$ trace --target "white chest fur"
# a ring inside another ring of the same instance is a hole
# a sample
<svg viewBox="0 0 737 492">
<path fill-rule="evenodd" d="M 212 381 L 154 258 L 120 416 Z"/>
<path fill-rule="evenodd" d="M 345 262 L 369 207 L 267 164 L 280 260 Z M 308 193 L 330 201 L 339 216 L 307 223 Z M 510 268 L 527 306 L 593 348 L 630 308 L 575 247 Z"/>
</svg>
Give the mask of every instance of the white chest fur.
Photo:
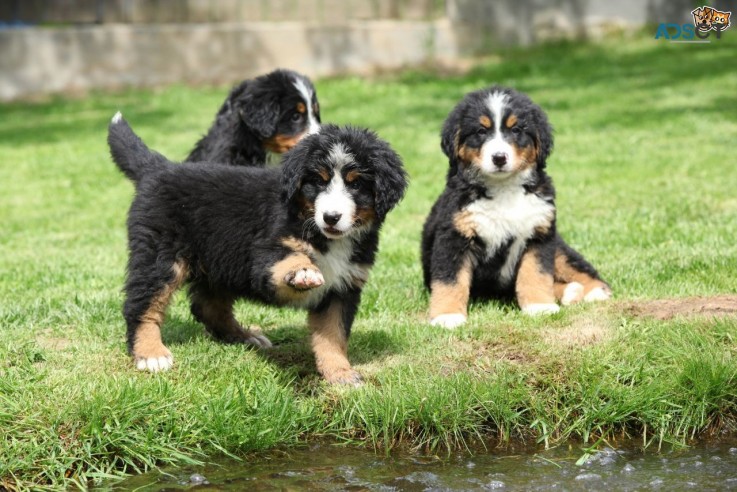
<svg viewBox="0 0 737 492">
<path fill-rule="evenodd" d="M 486 246 L 486 257 L 489 258 L 495 255 L 502 246 L 512 240 L 508 255 L 500 273 L 500 280 L 505 284 L 509 282 L 514 274 L 516 266 L 524 249 L 526 242 L 535 234 L 535 229 L 549 225 L 555 214 L 554 206 L 532 193 L 528 193 L 520 186 L 510 186 L 494 189 L 492 198 L 481 198 L 466 206 L 464 210 L 468 213 L 477 237 L 483 241 Z"/>
<path fill-rule="evenodd" d="M 368 270 L 366 265 L 350 262 L 353 254 L 353 242 L 347 238 L 330 241 L 328 249 L 324 254 L 314 250 L 314 262 L 324 276 L 324 284 L 318 288 L 312 289 L 307 297 L 299 304 L 303 307 L 315 307 L 329 290 L 343 292 L 355 285 L 361 285 L 367 280 Z"/>
</svg>

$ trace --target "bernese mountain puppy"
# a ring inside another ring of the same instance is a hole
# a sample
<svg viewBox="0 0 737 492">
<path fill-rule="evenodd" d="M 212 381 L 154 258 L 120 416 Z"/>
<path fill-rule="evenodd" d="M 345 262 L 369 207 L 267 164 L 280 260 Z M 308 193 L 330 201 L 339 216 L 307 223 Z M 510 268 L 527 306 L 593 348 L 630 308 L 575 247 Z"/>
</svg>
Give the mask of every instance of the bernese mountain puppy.
<svg viewBox="0 0 737 492">
<path fill-rule="evenodd" d="M 399 156 L 382 140 L 366 129 L 325 125 L 318 134 L 308 136 L 289 152 L 280 168 L 239 167 L 213 163 L 184 163 L 177 166 L 161 155 L 148 149 L 118 112 L 109 125 L 108 141 L 113 161 L 135 184 L 136 192 L 127 219 L 129 255 L 124 306 L 128 349 L 138 369 L 153 371 L 165 370 L 173 366 L 172 354 L 162 342 L 159 330 L 172 295 L 182 284 L 188 284 L 192 313 L 213 337 L 227 343 L 244 343 L 266 348 L 272 344 L 260 331 L 246 329 L 234 318 L 233 305 L 236 299 L 247 298 L 268 304 L 306 309 L 318 371 L 329 383 L 359 384 L 362 377 L 352 369 L 347 357 L 347 344 L 364 285 L 377 252 L 380 228 L 386 216 L 403 196 L 408 181 Z"/>
<path fill-rule="evenodd" d="M 556 230 L 555 193 L 551 179 L 545 172 L 546 161 L 553 147 L 552 130 L 544 112 L 525 95 L 508 88 L 494 86 L 468 94 L 451 112 L 443 125 L 441 146 L 450 163 L 444 191 L 434 205 L 423 229 L 422 242 L 422 261 L 425 285 L 430 291 L 430 316 L 432 324 L 452 328 L 466 322 L 469 298 L 515 298 L 523 312 L 531 314 L 558 312 L 560 304 L 609 299 L 612 291 L 591 265 L 562 239 Z"/>
<path fill-rule="evenodd" d="M 246 80 L 232 89 L 216 116 L 215 120 L 208 132 L 197 144 L 185 160 L 189 162 L 211 162 L 247 166 L 262 166 L 270 162 L 279 162 L 282 154 L 291 148 L 303 137 L 318 132 L 320 125 L 320 110 L 316 92 L 310 79 L 294 71 L 279 69 L 251 80 Z"/>
</svg>

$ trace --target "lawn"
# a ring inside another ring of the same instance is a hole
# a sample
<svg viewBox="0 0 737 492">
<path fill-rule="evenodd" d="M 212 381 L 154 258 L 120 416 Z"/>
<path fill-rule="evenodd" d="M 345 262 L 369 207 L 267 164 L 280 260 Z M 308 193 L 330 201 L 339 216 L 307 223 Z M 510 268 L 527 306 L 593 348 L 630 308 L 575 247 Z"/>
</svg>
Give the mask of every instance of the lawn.
<svg viewBox="0 0 737 492">
<path fill-rule="evenodd" d="M 270 352 L 214 343 L 190 316 L 185 295 L 177 295 L 162 332 L 177 361 L 172 371 L 156 375 L 135 371 L 126 353 L 121 305 L 126 256 L 125 216 L 134 189 L 110 161 L 105 141 L 108 120 L 119 109 L 149 145 L 173 159 L 183 159 L 210 123 L 229 88 L 178 86 L 0 105 L 0 488 L 68 487 L 169 463 L 182 464 L 224 453 L 239 456 L 279 444 L 292 445 L 319 438 L 388 450 L 401 444 L 443 450 L 481 439 L 490 445 L 518 438 L 551 446 L 572 438 L 591 443 L 635 437 L 648 446 L 737 431 L 737 206 L 735 158 L 737 135 L 737 80 L 735 35 L 710 44 L 670 44 L 649 36 L 592 43 L 569 43 L 501 52 L 462 74 L 414 71 L 372 78 L 352 77 L 316 80 L 324 121 L 368 126 L 391 143 L 402 157 L 412 179 L 408 194 L 383 227 L 379 258 L 367 286 L 350 343 L 349 357 L 368 382 L 360 389 L 332 387 L 320 382 L 309 347 L 304 313 L 242 302 L 236 306 L 239 320 L 261 326 L 276 346 Z M 586 255 L 613 287 L 616 299 L 605 305 L 570 306 L 554 316 L 529 319 L 514 306 L 493 302 L 472 304 L 468 325 L 453 331 L 428 326 L 419 259 L 419 236 L 425 216 L 442 189 L 447 163 L 439 148 L 439 130 L 447 113 L 467 92 L 495 82 L 525 91 L 547 111 L 557 137 L 549 168 L 558 190 L 558 228 L 571 244 Z M 673 299 L 674 316 L 657 312 L 655 299 Z"/>
</svg>

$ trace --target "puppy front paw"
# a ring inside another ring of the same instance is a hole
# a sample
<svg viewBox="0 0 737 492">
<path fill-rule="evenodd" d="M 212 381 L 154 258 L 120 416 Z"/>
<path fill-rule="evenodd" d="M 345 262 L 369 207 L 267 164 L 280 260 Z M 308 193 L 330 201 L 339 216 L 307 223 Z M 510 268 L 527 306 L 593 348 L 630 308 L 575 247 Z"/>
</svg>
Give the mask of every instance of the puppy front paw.
<svg viewBox="0 0 737 492">
<path fill-rule="evenodd" d="M 442 314 L 435 317 L 431 319 L 430 324 L 433 326 L 439 326 L 448 329 L 452 329 L 457 327 L 465 323 L 467 319 L 465 315 L 458 313 L 454 313 L 450 314 Z"/>
<path fill-rule="evenodd" d="M 134 353 L 134 361 L 137 369 L 145 371 L 156 372 L 169 370 L 173 365 L 173 357 L 170 351 L 162 345 L 160 347 L 156 347 L 143 353 Z"/>
<path fill-rule="evenodd" d="M 557 304 L 553 303 L 540 303 L 536 304 L 529 304 L 521 308 L 523 312 L 528 315 L 533 316 L 554 314 L 559 312 L 560 308 Z"/>
<path fill-rule="evenodd" d="M 340 369 L 325 375 L 325 380 L 332 384 L 338 384 L 347 385 L 355 387 L 360 387 L 365 383 L 360 373 L 350 368 L 348 369 Z"/>
<path fill-rule="evenodd" d="M 324 278 L 321 272 L 315 268 L 301 268 L 295 270 L 289 271 L 285 277 L 285 282 L 291 287 L 297 290 L 302 291 L 311 289 L 322 286 L 324 283 Z"/>
</svg>

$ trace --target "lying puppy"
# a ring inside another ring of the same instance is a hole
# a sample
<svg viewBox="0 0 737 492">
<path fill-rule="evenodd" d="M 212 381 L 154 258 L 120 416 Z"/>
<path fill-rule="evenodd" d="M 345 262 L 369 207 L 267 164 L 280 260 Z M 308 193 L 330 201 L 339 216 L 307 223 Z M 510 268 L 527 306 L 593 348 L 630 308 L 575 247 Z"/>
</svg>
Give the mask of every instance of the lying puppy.
<svg viewBox="0 0 737 492">
<path fill-rule="evenodd" d="M 466 322 L 469 297 L 490 298 L 515 297 L 523 311 L 530 314 L 558 312 L 557 299 L 564 305 L 580 301 L 603 300 L 611 296 L 611 289 L 584 258 L 565 243 L 556 231 L 555 194 L 551 179 L 545 172 L 546 160 L 553 146 L 552 130 L 543 111 L 523 94 L 503 87 L 491 87 L 468 94 L 449 114 L 442 131 L 442 149 L 449 159 L 450 166 L 445 189 L 434 205 L 424 227 L 422 241 L 422 259 L 425 285 L 431 290 L 430 315 L 432 324 L 451 328 Z"/>
<path fill-rule="evenodd" d="M 292 71 L 280 69 L 254 79 L 244 81 L 232 89 L 216 116 L 215 120 L 208 132 L 198 143 L 185 160 L 189 162 L 212 162 L 248 166 L 263 166 L 269 161 L 278 161 L 283 153 L 290 149 L 302 138 L 319 130 L 320 120 L 319 106 L 316 93 L 312 83 L 307 77 Z"/>
<path fill-rule="evenodd" d="M 155 371 L 168 369 L 173 364 L 172 353 L 161 343 L 160 328 L 173 292 L 185 283 L 189 284 L 191 311 L 213 337 L 229 343 L 248 343 L 264 348 L 272 345 L 262 333 L 243 328 L 233 316 L 233 304 L 237 298 L 248 298 L 269 304 L 306 308 L 318 370 L 328 382 L 358 384 L 362 377 L 352 369 L 347 357 L 347 342 L 363 288 L 376 255 L 380 228 L 388 212 L 400 201 L 406 188 L 406 176 L 399 156 L 370 130 L 326 125 L 319 133 L 306 138 L 288 154 L 280 169 L 244 168 L 218 164 L 185 163 L 176 166 L 161 155 L 148 149 L 118 112 L 109 125 L 108 141 L 114 163 L 135 183 L 136 194 L 128 215 L 129 258 L 124 315 L 127 325 L 128 348 L 138 369 Z"/>
</svg>

